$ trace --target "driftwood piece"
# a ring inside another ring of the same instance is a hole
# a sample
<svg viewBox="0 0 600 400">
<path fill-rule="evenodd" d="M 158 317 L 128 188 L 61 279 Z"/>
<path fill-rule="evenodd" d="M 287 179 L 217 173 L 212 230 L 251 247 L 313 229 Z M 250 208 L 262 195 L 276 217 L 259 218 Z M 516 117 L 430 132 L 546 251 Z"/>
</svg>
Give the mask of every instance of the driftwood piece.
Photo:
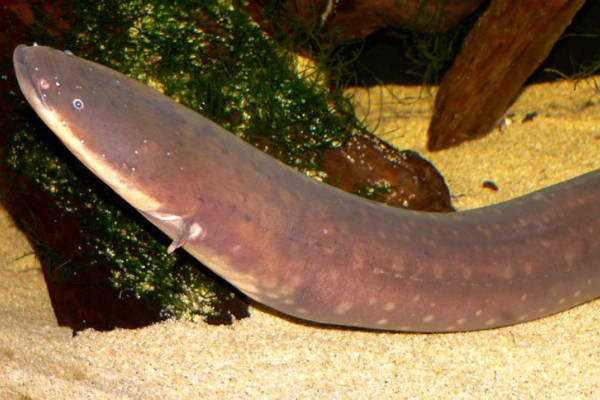
<svg viewBox="0 0 600 400">
<path fill-rule="evenodd" d="M 404 28 L 424 32 L 441 32 L 447 30 L 477 9 L 486 0 L 341 0 L 337 1 L 331 0 L 336 4 L 329 15 L 325 15 L 323 28 L 324 32 L 339 32 L 340 37 L 346 39 L 362 38 L 382 28 L 391 27 Z"/>
<path fill-rule="evenodd" d="M 395 207 L 434 212 L 449 212 L 454 210 L 451 204 L 449 190 L 442 176 L 432 164 L 413 151 L 407 150 L 400 151 L 372 134 L 365 132 L 353 135 L 343 147 L 326 150 L 323 155 L 322 167 L 327 176 L 326 182 L 345 191 L 356 194 L 365 193 L 373 200 Z"/>
<path fill-rule="evenodd" d="M 438 150 L 457 145 L 462 142 L 485 134 L 491 130 L 500 119 L 526 80 L 548 55 L 554 44 L 582 5 L 586 0 L 533 0 L 527 1 L 493 0 L 484 14 L 469 33 L 458 56 L 453 65 L 443 78 L 436 98 L 433 117 L 429 129 L 428 150 Z"/>
<path fill-rule="evenodd" d="M 265 20 L 264 10 L 272 8 L 273 0 L 249 0 L 246 6 L 255 19 L 267 30 L 273 30 L 271 24 L 277 24 L 279 28 L 291 17 L 296 18 L 309 29 L 313 27 L 319 27 L 321 36 L 339 43 L 348 40 L 363 38 L 382 28 L 392 27 L 401 28 L 425 32 L 439 32 L 447 30 L 477 9 L 485 0 L 286 0 L 277 4 L 276 9 L 280 16 L 274 20 Z"/>
</svg>

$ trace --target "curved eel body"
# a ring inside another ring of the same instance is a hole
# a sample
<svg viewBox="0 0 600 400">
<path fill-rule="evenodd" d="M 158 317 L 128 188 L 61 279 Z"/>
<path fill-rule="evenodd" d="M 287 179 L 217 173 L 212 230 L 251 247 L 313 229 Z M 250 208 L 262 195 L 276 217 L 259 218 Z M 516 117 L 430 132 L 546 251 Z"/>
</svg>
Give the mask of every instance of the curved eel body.
<svg viewBox="0 0 600 400">
<path fill-rule="evenodd" d="M 505 203 L 459 213 L 439 214 L 409 211 L 381 205 L 335 189 L 295 171 L 253 147 L 211 121 L 154 90 L 115 71 L 64 52 L 41 46 L 19 46 L 14 52 L 14 64 L 21 89 L 36 112 L 80 160 L 142 214 L 174 240 L 170 252 L 180 246 L 254 300 L 294 317 L 321 323 L 375 329 L 427 332 L 478 330 L 518 323 L 556 313 L 600 296 L 600 170 Z"/>
</svg>

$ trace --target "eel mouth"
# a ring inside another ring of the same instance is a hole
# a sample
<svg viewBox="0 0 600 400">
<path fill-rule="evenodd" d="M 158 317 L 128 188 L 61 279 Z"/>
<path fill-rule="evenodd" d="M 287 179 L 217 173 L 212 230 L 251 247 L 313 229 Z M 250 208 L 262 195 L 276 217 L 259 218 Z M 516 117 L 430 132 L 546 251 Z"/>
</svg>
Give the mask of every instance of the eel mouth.
<svg viewBox="0 0 600 400">
<path fill-rule="evenodd" d="M 27 100 L 31 103 L 47 108 L 47 105 L 38 85 L 34 82 L 28 65 L 25 60 L 27 46 L 20 45 L 15 48 L 13 56 L 13 62 L 18 83 Z"/>
<path fill-rule="evenodd" d="M 15 49 L 13 55 L 13 61 L 17 75 L 19 81 L 20 81 L 22 76 L 25 76 L 22 73 L 23 70 L 28 69 L 24 61 L 24 52 L 27 47 L 28 46 L 22 45 L 18 45 Z"/>
</svg>

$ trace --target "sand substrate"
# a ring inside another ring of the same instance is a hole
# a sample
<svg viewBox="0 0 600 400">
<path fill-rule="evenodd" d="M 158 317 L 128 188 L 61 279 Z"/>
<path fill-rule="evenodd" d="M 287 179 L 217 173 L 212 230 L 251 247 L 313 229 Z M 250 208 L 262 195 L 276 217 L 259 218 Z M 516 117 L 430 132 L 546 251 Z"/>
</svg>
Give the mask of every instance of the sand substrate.
<svg viewBox="0 0 600 400">
<path fill-rule="evenodd" d="M 103 333 L 90 330 L 73 337 L 70 329 L 57 327 L 39 265 L 28 243 L 2 209 L 0 219 L 0 399 L 129 398 L 397 398 L 420 397 L 503 398 L 590 398 L 600 393 L 600 300 L 537 321 L 490 331 L 454 334 L 426 334 L 386 333 L 326 328 L 293 322 L 253 307 L 250 317 L 225 328 L 172 320 L 138 330 L 118 330 Z M 509 199 L 600 167 L 600 97 L 585 81 L 574 90 L 573 83 L 545 84 L 528 87 L 509 112 L 511 122 L 485 138 L 434 154 L 424 151 L 427 124 L 431 111 L 432 97 L 419 88 L 379 88 L 357 91 L 355 99 L 366 112 L 367 121 L 382 136 L 401 148 L 414 149 L 433 162 L 444 175 L 451 189 L 454 205 L 463 210 Z M 481 188 L 484 180 L 493 180 L 500 189 L 496 192 Z M 531 121 L 522 122 L 527 114 L 538 113 Z"/>
</svg>

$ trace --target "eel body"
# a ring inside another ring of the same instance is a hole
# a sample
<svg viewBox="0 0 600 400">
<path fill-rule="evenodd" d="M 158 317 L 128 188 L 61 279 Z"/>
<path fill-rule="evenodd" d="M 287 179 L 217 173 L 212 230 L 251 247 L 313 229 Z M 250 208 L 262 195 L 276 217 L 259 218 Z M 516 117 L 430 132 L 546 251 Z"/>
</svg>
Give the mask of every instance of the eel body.
<svg viewBox="0 0 600 400">
<path fill-rule="evenodd" d="M 519 323 L 556 313 L 600 296 L 600 170 L 498 205 L 456 213 L 444 214 L 417 212 L 388 207 L 341 191 L 303 175 L 258 150 L 206 118 L 154 90 L 115 71 L 64 52 L 41 46 L 17 46 L 13 62 L 22 92 L 40 117 L 84 164 L 174 241 L 169 250 L 182 246 L 196 258 L 257 302 L 294 317 L 326 324 L 387 330 L 434 332 L 478 330 Z"/>
</svg>

